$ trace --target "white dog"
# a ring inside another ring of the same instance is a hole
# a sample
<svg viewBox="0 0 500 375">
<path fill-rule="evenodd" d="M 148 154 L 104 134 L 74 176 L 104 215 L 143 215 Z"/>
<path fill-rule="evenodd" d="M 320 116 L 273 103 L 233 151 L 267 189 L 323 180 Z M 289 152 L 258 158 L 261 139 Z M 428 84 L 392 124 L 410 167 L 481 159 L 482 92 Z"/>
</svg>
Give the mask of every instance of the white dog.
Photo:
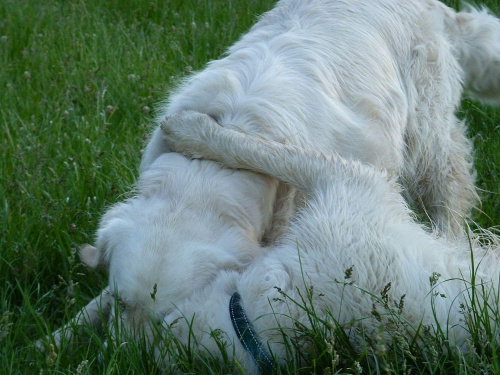
<svg viewBox="0 0 500 375">
<path fill-rule="evenodd" d="M 471 164 L 471 146 L 465 135 L 464 125 L 454 116 L 465 83 L 478 97 L 496 101 L 500 96 L 500 22 L 485 11 L 455 12 L 436 1 L 392 0 L 363 1 L 309 0 L 281 0 L 220 60 L 210 63 L 206 69 L 190 78 L 170 99 L 159 119 L 186 110 L 208 114 L 223 126 L 327 154 L 333 153 L 384 169 L 404 186 L 407 198 L 428 213 L 432 223 L 446 233 L 460 233 L 461 221 L 477 200 Z M 95 246 L 86 246 L 81 251 L 81 258 L 89 267 L 109 266 L 109 287 L 83 310 L 71 325 L 100 320 L 96 311 L 111 312 L 116 293 L 127 307 L 123 315 L 123 323 L 134 328 L 151 316 L 157 320 L 174 310 L 174 305 L 212 282 L 222 270 L 241 272 L 262 252 L 261 241 L 272 243 L 284 231 L 293 211 L 293 191 L 273 177 L 246 171 L 233 171 L 207 160 L 192 160 L 170 151 L 158 127 L 146 148 L 142 162 L 136 197 L 110 208 L 101 221 Z M 64 328 L 54 334 L 56 343 L 72 331 Z"/>
<path fill-rule="evenodd" d="M 164 323 L 181 343 L 194 346 L 197 352 L 222 356 L 211 332 L 221 330 L 227 334 L 228 355 L 242 365 L 246 373 L 258 372 L 259 367 L 267 371 L 273 367 L 273 357 L 267 351 L 269 347 L 276 360 L 285 360 L 287 352 L 283 337 L 283 331 L 293 338 L 297 322 L 310 328 L 310 317 L 303 307 L 289 301 L 303 301 L 303 297 L 309 295 L 316 315 L 323 321 L 334 319 L 342 326 L 363 326 L 370 334 L 381 324 L 373 316 L 374 297 L 368 292 L 379 293 L 388 285 L 392 285 L 385 298 L 388 306 L 406 296 L 401 315 L 412 337 L 421 325 L 444 331 L 452 346 L 463 347 L 470 336 L 467 326 L 469 316 L 462 306 L 472 306 L 471 295 L 478 307 L 487 305 L 495 312 L 500 307 L 496 292 L 500 274 L 500 242 L 492 235 L 489 249 L 474 243 L 473 254 L 468 240 L 452 242 L 432 235 L 417 224 L 400 193 L 400 189 L 394 178 L 384 171 L 338 156 L 325 156 L 315 152 L 256 138 L 218 126 L 209 116 L 187 111 L 164 122 L 165 139 L 172 148 L 193 157 L 202 157 L 221 162 L 231 168 L 241 168 L 272 176 L 301 190 L 305 195 L 305 206 L 299 209 L 279 244 L 257 259 L 242 273 L 222 270 L 210 285 L 200 290 L 178 306 L 178 311 L 165 316 Z M 348 268 L 353 272 L 349 281 L 355 284 L 345 287 L 343 276 Z M 474 295 L 470 290 L 473 284 L 477 287 Z M 311 286 L 315 288 L 312 295 L 307 294 Z M 496 315 L 491 313 L 492 326 Z"/>
</svg>

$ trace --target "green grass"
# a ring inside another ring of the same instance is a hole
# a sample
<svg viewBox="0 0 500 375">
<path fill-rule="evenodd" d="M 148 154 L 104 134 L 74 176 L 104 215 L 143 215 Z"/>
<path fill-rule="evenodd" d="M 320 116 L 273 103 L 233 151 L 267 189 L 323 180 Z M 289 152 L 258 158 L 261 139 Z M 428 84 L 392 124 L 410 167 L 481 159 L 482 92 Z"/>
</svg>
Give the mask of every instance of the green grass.
<svg viewBox="0 0 500 375">
<path fill-rule="evenodd" d="M 68 320 L 106 284 L 106 274 L 88 271 L 79 262 L 75 252 L 80 244 L 91 242 L 100 216 L 107 207 L 127 195 L 137 176 L 138 163 L 156 105 L 181 78 L 193 70 L 201 69 L 206 62 L 217 57 L 254 23 L 256 15 L 272 7 L 273 0 L 170 0 L 126 1 L 2 0 L 0 5 L 0 212 L 2 223 L 0 227 L 0 374 L 78 373 L 85 374 L 159 373 L 150 354 L 139 341 L 106 353 L 100 363 L 96 357 L 102 350 L 103 336 L 84 331 L 70 350 L 43 354 L 33 347 L 33 341 Z M 354 369 L 359 361 L 365 372 L 386 372 L 390 368 L 398 372 L 405 366 L 415 372 L 438 373 L 442 371 L 472 373 L 499 367 L 493 356 L 495 346 L 479 344 L 477 352 L 466 359 L 445 353 L 430 343 L 427 349 L 418 350 L 402 345 L 377 357 L 381 364 L 370 367 L 363 355 L 355 354 L 339 328 L 326 328 L 318 321 L 313 332 L 305 332 L 317 345 L 312 366 L 318 374 L 329 366 L 335 371 Z M 500 223 L 500 138 L 497 126 L 500 122 L 500 110 L 465 101 L 461 115 L 467 118 L 476 149 L 478 185 L 482 190 L 483 204 L 475 218 L 479 224 L 487 227 Z M 185 371 L 227 373 L 212 363 L 204 367 L 191 355 L 186 358 Z M 333 330 L 337 338 L 334 344 L 325 346 Z M 297 365 L 291 360 L 287 368 L 291 372 Z"/>
</svg>

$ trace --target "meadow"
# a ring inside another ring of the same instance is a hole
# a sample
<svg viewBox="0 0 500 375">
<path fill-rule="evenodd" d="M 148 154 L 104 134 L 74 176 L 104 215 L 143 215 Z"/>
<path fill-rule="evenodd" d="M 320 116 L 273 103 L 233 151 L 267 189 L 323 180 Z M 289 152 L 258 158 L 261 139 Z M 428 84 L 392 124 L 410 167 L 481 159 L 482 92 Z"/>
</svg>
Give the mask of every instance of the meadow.
<svg viewBox="0 0 500 375">
<path fill-rule="evenodd" d="M 158 374 L 163 372 L 154 362 L 152 352 L 140 341 L 121 345 L 111 350 L 103 351 L 105 332 L 84 331 L 67 347 L 42 353 L 33 345 L 34 341 L 66 322 L 106 285 L 106 273 L 87 270 L 79 261 L 76 251 L 83 243 L 92 243 L 99 219 L 107 207 L 128 197 L 137 177 L 141 151 L 148 137 L 156 108 L 182 78 L 203 67 L 208 61 L 221 57 L 226 49 L 255 22 L 256 16 L 273 7 L 274 0 L 108 0 L 1 0 L 0 6 L 0 374 Z M 311 311 L 314 330 L 302 329 L 315 349 L 300 367 L 292 354 L 288 366 L 278 372 L 307 374 L 312 373 L 500 373 L 499 348 L 492 340 L 498 327 L 487 327 L 480 306 L 470 325 L 474 331 L 470 355 L 466 357 L 443 349 L 439 339 L 428 338 L 424 347 L 404 340 L 383 346 L 374 339 L 374 353 L 356 352 L 338 327 L 323 327 Z M 475 222 L 486 229 L 500 224 L 500 110 L 465 98 L 458 114 L 467 121 L 470 135 L 474 142 L 478 185 L 483 202 L 474 213 Z M 179 357 L 181 372 L 221 374 L 236 371 L 236 364 L 218 365 L 186 349 L 184 355 Z M 499 15 L 500 7 L 496 0 L 489 0 L 486 4 Z"/>
</svg>

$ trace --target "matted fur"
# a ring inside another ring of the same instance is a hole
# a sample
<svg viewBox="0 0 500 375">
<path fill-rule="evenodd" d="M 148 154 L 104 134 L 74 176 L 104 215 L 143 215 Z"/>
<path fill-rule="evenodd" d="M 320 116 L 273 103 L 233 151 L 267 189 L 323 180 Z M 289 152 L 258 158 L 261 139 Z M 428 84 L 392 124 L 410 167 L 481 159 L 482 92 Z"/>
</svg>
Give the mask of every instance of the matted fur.
<svg viewBox="0 0 500 375">
<path fill-rule="evenodd" d="M 226 57 L 210 63 L 205 69 L 189 78 L 169 99 L 158 120 L 188 109 L 209 115 L 225 127 L 328 154 L 335 153 L 388 171 L 388 175 L 402 183 L 407 200 L 427 213 L 435 226 L 451 236 L 461 232 L 462 221 L 477 200 L 471 168 L 471 146 L 465 135 L 464 125 L 454 116 L 465 84 L 479 97 L 497 100 L 499 69 L 496 55 L 500 49 L 500 28 L 498 20 L 486 12 L 473 9 L 458 13 L 436 1 L 400 0 L 396 1 L 282 0 L 230 49 Z M 146 148 L 141 165 L 136 196 L 109 209 L 101 220 L 95 246 L 85 246 L 81 252 L 82 259 L 89 267 L 109 267 L 109 290 L 105 292 L 106 312 L 113 312 L 107 294 L 118 294 L 127 306 L 122 319 L 130 328 L 142 324 L 149 316 L 158 319 L 173 311 L 176 304 L 213 282 L 222 270 L 240 272 L 266 251 L 259 245 L 263 238 L 271 243 L 285 231 L 293 211 L 293 191 L 273 177 L 248 171 L 226 169 L 211 161 L 190 159 L 170 151 L 158 126 Z M 75 319 L 78 323 L 95 320 L 98 298 Z M 63 329 L 55 333 L 56 343 L 62 338 Z"/>
</svg>

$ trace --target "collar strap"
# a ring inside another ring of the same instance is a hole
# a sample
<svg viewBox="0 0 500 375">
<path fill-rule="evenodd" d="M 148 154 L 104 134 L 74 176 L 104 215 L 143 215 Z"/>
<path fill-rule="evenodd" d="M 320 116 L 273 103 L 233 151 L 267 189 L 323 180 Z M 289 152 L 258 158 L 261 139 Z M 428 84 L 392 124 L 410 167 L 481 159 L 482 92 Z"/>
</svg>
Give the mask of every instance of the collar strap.
<svg viewBox="0 0 500 375">
<path fill-rule="evenodd" d="M 240 294 L 236 292 L 231 296 L 229 307 L 229 311 L 234 329 L 241 343 L 245 349 L 252 357 L 260 369 L 263 374 L 270 374 L 276 366 L 272 357 L 266 349 L 263 343 L 259 339 L 257 334 L 248 319 L 242 306 Z"/>
</svg>

